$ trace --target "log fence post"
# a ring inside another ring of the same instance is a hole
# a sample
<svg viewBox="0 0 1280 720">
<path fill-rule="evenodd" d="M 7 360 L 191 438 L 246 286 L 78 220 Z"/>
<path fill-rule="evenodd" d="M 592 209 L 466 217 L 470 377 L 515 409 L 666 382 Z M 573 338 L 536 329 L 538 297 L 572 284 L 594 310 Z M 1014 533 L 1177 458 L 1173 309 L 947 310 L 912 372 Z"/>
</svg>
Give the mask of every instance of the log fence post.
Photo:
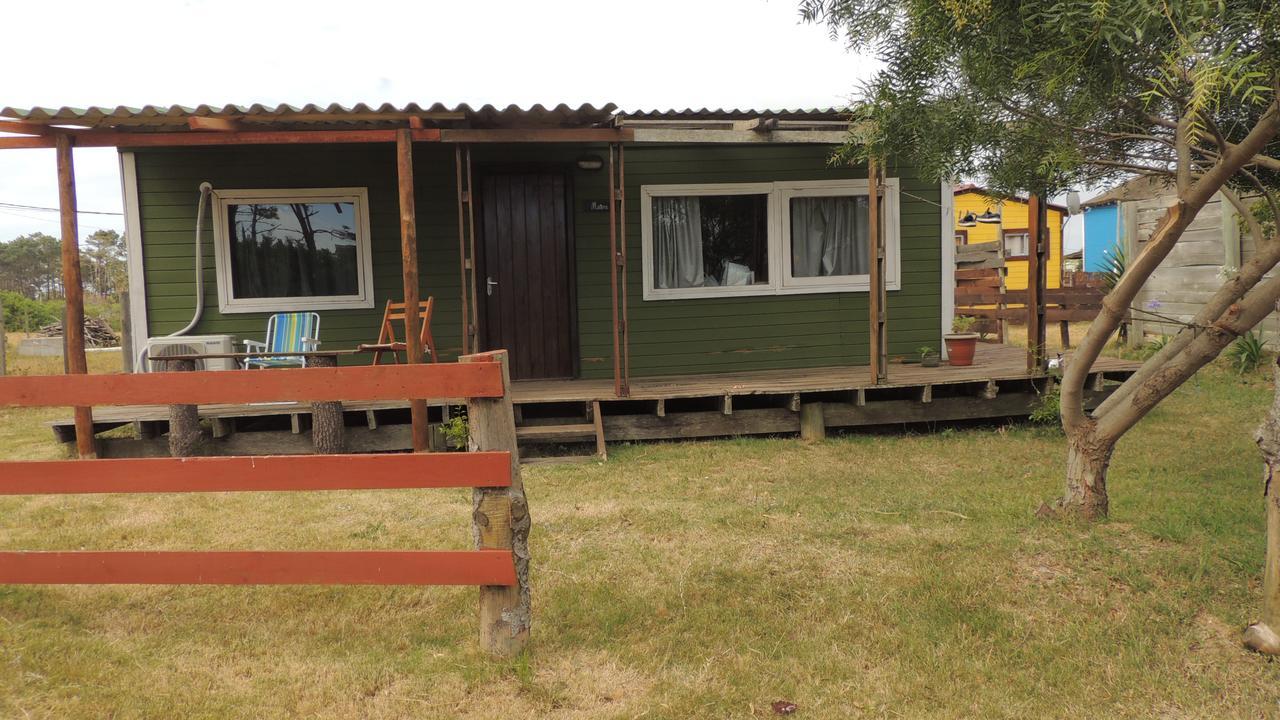
<svg viewBox="0 0 1280 720">
<path fill-rule="evenodd" d="M 345 431 L 343 415 L 343 405 L 341 401 L 312 401 L 312 424 L 311 433 L 314 452 L 318 454 L 339 454 L 345 452 Z M 337 367 L 337 355 L 314 355 L 308 361 L 309 367 Z"/>
<path fill-rule="evenodd" d="M 515 566 L 517 582 L 514 586 L 479 586 L 481 648 L 492 655 L 506 657 L 519 653 L 528 642 L 531 622 L 531 597 L 529 583 L 529 557 L 528 540 L 530 517 L 521 479 L 510 383 L 507 351 L 502 350 L 460 357 L 459 363 L 495 362 L 501 364 L 504 392 L 501 398 L 468 398 L 469 451 L 506 451 L 510 453 L 511 484 L 506 488 L 473 488 L 473 536 L 477 550 L 511 550 Z"/>
<path fill-rule="evenodd" d="M 204 440 L 199 421 L 198 406 L 193 404 L 171 404 L 169 408 L 169 423 L 168 444 L 171 457 L 190 457 L 198 454 Z M 176 372 L 195 372 L 195 361 L 188 359 L 166 361 L 166 370 Z"/>
</svg>

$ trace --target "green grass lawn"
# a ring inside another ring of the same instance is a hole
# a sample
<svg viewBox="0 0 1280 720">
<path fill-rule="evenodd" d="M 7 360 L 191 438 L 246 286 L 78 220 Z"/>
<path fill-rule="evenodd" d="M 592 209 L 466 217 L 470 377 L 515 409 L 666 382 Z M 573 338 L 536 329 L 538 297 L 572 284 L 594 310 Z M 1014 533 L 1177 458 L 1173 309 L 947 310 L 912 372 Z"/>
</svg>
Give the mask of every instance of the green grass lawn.
<svg viewBox="0 0 1280 720">
<path fill-rule="evenodd" d="M 514 661 L 489 661 L 477 651 L 474 588 L 0 587 L 0 717 L 101 718 L 450 718 L 769 718 L 773 700 L 794 701 L 800 718 L 1255 717 L 1280 715 L 1280 666 L 1240 649 L 1239 632 L 1257 614 L 1263 545 L 1260 460 L 1249 436 L 1271 400 L 1269 378 L 1212 368 L 1179 391 L 1121 443 L 1112 468 L 1112 520 L 1092 526 L 1036 520 L 1035 506 L 1059 493 L 1064 450 L 1058 431 L 1029 427 L 957 430 L 928 435 L 857 435 L 807 445 L 794 438 L 613 446 L 607 464 L 525 468 L 532 517 L 534 628 L 529 654 Z M 466 491 L 383 491 L 350 493 L 0 498 L 0 545 L 5 549 L 466 548 L 470 540 Z M 36 412 L 0 410 L 0 457 L 58 456 Z"/>
</svg>

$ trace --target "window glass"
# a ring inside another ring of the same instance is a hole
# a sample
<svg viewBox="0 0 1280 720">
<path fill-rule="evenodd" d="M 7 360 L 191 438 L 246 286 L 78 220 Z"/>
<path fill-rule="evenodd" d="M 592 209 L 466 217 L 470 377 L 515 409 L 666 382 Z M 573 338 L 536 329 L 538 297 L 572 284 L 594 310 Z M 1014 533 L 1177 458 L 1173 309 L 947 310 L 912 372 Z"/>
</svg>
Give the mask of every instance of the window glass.
<svg viewBox="0 0 1280 720">
<path fill-rule="evenodd" d="M 1029 234 L 1025 231 L 1010 232 L 1006 231 L 1004 235 L 1005 248 L 1006 256 L 1015 257 L 1019 257 L 1028 255 L 1029 243 Z"/>
<path fill-rule="evenodd" d="M 320 203 L 307 202 L 295 203 L 229 204 L 226 209 L 229 233 L 232 297 L 236 299 L 258 298 L 355 296 L 360 293 L 359 282 L 361 267 L 358 261 L 355 203 L 347 201 Z"/>
<path fill-rule="evenodd" d="M 789 210 L 791 227 L 791 276 L 798 278 L 805 278 L 862 275 L 869 273 L 869 201 L 866 195 L 854 196 L 812 196 L 791 198 Z"/>
<path fill-rule="evenodd" d="M 667 196 L 653 198 L 653 268 L 656 288 L 665 289 L 768 284 L 768 194 L 739 195 Z"/>
</svg>

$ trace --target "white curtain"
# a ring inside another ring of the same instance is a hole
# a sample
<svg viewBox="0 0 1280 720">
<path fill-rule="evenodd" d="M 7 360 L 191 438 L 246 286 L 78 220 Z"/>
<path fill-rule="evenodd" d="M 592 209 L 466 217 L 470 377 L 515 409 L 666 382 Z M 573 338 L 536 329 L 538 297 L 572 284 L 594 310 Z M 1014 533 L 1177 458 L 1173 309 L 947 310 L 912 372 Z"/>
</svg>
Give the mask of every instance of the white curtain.
<svg viewBox="0 0 1280 720">
<path fill-rule="evenodd" d="M 791 227 L 792 277 L 820 277 L 867 274 L 869 270 L 869 204 L 866 196 L 794 197 L 790 205 Z"/>
<path fill-rule="evenodd" d="M 656 288 L 678 288 L 701 287 L 706 281 L 704 268 L 702 227 L 699 197 L 653 197 L 654 270 Z"/>
</svg>

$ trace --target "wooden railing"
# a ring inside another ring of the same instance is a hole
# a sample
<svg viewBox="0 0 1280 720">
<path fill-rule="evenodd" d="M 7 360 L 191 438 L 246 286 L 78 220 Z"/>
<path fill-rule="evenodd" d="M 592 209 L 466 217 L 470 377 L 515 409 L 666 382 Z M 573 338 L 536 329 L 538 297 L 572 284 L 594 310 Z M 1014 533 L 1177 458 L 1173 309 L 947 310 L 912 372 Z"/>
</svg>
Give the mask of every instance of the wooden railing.
<svg viewBox="0 0 1280 720">
<path fill-rule="evenodd" d="M 1000 323 L 1010 320 L 1025 322 L 1028 316 L 1029 291 L 1025 290 L 1001 290 L 998 269 L 965 269 L 956 271 L 955 311 L 957 315 L 966 315 Z M 1045 321 L 1059 323 L 1063 347 L 1070 347 L 1069 322 L 1092 321 L 1100 310 L 1105 290 L 1097 284 L 1077 284 L 1073 286 L 1044 290 Z"/>
<path fill-rule="evenodd" d="M 374 400 L 418 398 L 467 399 L 473 452 L 388 455 L 332 455 L 122 459 L 0 462 L 0 495 L 364 490 L 420 488 L 473 488 L 474 551 L 200 551 L 0 551 L 0 584 L 284 584 L 475 585 L 480 586 L 481 644 L 490 654 L 509 655 L 524 646 L 529 632 L 528 513 L 520 477 L 505 350 L 462 357 L 459 363 L 266 371 L 239 371 L 0 378 L 0 405 L 32 406 L 232 403 L 237 402 Z"/>
</svg>

